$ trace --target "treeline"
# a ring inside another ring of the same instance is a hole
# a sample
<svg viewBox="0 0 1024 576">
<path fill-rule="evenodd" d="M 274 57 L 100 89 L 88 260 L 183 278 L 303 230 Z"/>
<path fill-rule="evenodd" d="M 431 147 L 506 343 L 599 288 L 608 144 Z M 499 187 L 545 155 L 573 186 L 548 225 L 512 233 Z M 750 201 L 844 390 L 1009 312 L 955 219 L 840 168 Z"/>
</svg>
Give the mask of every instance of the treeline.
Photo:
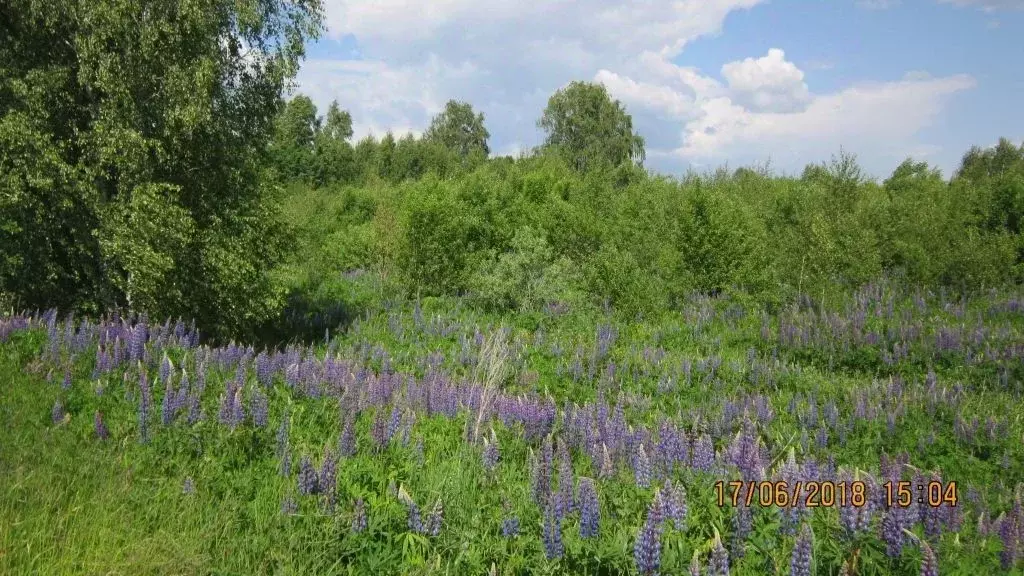
<svg viewBox="0 0 1024 576">
<path fill-rule="evenodd" d="M 1020 219 L 1024 212 L 1024 148 L 1002 139 L 995 148 L 969 150 L 951 181 L 926 163 L 908 159 L 880 184 L 865 177 L 851 155 L 842 153 L 829 162 L 807 166 L 800 177 L 778 177 L 765 170 L 744 168 L 671 178 L 650 174 L 641 167 L 644 141 L 632 132 L 629 115 L 599 84 L 575 83 L 553 95 L 538 124 L 548 134 L 543 144 L 521 159 L 460 155 L 457 147 L 436 138 L 435 125 L 451 125 L 451 111 L 458 105 L 466 128 L 452 132 L 479 134 L 474 151 L 486 150 L 486 130 L 468 105 L 451 102 L 421 139 L 405 136 L 401 155 L 390 134 L 380 141 L 365 138 L 351 155 L 349 177 L 298 185 L 288 203 L 292 221 L 304 223 L 303 271 L 296 280 L 303 290 L 338 295 L 325 287 L 347 270 L 370 270 L 406 296 L 459 295 L 494 310 L 539 310 L 546 306 L 608 305 L 627 314 L 652 313 L 674 307 L 696 291 L 711 294 L 731 292 L 774 305 L 801 292 L 814 294 L 852 287 L 887 274 L 913 284 L 969 291 L 1022 280 L 1024 258 Z M 454 158 L 434 165 L 429 158 Z"/>
<path fill-rule="evenodd" d="M 908 282 L 972 289 L 1021 280 L 1024 150 L 1005 140 L 993 149 L 970 151 L 950 182 L 924 163 L 906 162 L 881 184 L 865 180 L 850 156 L 807 169 L 800 178 L 785 178 L 747 169 L 670 179 L 643 170 L 644 145 L 624 107 L 597 84 L 575 81 L 551 96 L 537 123 L 546 135 L 542 144 L 522 158 L 492 158 L 483 116 L 466 103 L 451 101 L 420 136 L 353 139 L 352 117 L 335 103 L 321 115 L 308 97 L 283 98 L 304 54 L 304 44 L 323 30 L 320 3 L 276 0 L 216 0 L 204 11 L 188 10 L 173 2 L 147 8 L 114 0 L 62 0 L 46 3 L 17 0 L 0 5 L 0 308 L 57 308 L 96 315 L 113 308 L 160 317 L 194 318 L 207 335 L 243 339 L 287 316 L 349 301 L 341 273 L 364 269 L 380 280 L 375 293 L 396 296 L 454 295 L 494 310 L 537 310 L 547 306 L 610 306 L 628 314 L 665 310 L 691 293 L 732 291 L 773 304 L 794 294 L 854 285 L 882 274 L 903 275 Z"/>
</svg>

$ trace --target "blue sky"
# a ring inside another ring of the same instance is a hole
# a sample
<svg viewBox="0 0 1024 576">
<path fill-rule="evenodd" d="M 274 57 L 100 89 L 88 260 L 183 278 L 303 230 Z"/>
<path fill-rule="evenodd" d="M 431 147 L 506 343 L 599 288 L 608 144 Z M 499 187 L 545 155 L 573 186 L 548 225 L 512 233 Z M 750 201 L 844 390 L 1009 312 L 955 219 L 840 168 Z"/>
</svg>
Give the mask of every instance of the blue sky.
<svg viewBox="0 0 1024 576">
<path fill-rule="evenodd" d="M 970 145 L 993 145 L 1000 136 L 1024 141 L 1024 39 L 1024 0 L 870 0 L 834 1 L 690 0 L 658 2 L 650 0 L 488 0 L 325 0 L 327 35 L 311 48 L 298 78 L 298 88 L 324 108 L 333 98 L 353 113 L 356 135 L 422 132 L 448 99 L 466 100 L 484 114 L 493 152 L 504 155 L 539 144 L 543 136 L 534 125 L 550 95 L 572 80 L 600 81 L 625 104 L 648 143 L 648 166 L 663 173 L 770 162 L 776 172 L 798 173 L 806 163 L 824 161 L 842 148 L 857 155 L 867 172 L 883 178 L 906 156 L 929 161 L 949 175 Z"/>
</svg>

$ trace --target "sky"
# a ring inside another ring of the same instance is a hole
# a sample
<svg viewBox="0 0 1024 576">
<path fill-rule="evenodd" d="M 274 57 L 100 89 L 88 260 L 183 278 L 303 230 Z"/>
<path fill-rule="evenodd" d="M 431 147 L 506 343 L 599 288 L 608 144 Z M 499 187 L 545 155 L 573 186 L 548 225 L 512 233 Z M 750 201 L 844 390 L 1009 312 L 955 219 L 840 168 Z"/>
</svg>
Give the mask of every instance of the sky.
<svg viewBox="0 0 1024 576">
<path fill-rule="evenodd" d="M 545 134 L 535 125 L 551 94 L 574 80 L 601 82 L 624 105 L 647 144 L 646 166 L 663 174 L 768 164 L 776 174 L 798 174 L 806 164 L 827 161 L 842 150 L 854 154 L 868 175 L 883 179 L 906 157 L 927 161 L 949 177 L 971 145 L 992 146 L 1002 137 L 1024 141 L 1024 0 L 380 0 L 324 0 L 326 32 L 309 50 L 297 78 L 297 91 L 310 96 L 323 113 L 333 99 L 352 113 L 356 138 L 388 132 L 421 134 L 449 99 L 468 102 L 484 116 L 493 155 L 517 154 L 541 143 Z"/>
</svg>

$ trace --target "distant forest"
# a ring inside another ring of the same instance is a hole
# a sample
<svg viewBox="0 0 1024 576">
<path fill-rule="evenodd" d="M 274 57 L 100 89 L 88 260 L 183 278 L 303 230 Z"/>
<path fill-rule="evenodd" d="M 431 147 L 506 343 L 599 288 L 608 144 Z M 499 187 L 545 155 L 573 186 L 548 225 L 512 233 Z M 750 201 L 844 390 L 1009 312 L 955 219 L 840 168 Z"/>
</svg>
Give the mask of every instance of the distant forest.
<svg viewBox="0 0 1024 576">
<path fill-rule="evenodd" d="M 5 26 L 0 37 L 0 304 L 6 309 L 50 308 L 96 314 L 116 307 L 160 318 L 194 318 L 206 334 L 220 338 L 248 338 L 290 314 L 320 314 L 354 296 L 343 284 L 356 277 L 373 278 L 372 299 L 458 297 L 481 309 L 529 311 L 555 307 L 602 307 L 632 317 L 672 309 L 691 293 L 732 293 L 772 307 L 805 293 L 819 298 L 887 275 L 912 284 L 963 292 L 1020 282 L 1024 273 L 1024 146 L 1003 139 L 993 148 L 971 148 L 949 181 L 927 163 L 908 159 L 881 183 L 865 177 L 851 154 L 841 152 L 829 163 L 807 166 L 800 177 L 780 177 L 754 167 L 666 178 L 643 169 L 644 139 L 634 131 L 628 111 L 599 84 L 575 81 L 554 93 L 537 121 L 545 142 L 522 157 L 491 157 L 485 118 L 468 103 L 451 100 L 420 137 L 387 134 L 353 142 L 352 116 L 335 102 L 322 114 L 307 96 L 286 97 L 308 41 L 323 31 L 318 3 L 258 3 L 264 11 L 182 11 L 170 5 L 144 13 L 116 3 L 57 3 L 53 10 L 19 1 L 0 10 Z"/>
</svg>

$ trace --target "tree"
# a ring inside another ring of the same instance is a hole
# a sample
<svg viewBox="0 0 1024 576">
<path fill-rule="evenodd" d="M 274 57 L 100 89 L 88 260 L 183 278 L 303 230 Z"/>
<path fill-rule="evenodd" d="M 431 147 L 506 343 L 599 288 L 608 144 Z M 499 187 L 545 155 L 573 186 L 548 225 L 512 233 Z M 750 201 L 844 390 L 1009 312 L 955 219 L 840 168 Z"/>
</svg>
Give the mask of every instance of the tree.
<svg viewBox="0 0 1024 576">
<path fill-rule="evenodd" d="M 330 104 L 323 126 L 323 131 L 324 135 L 332 139 L 340 141 L 346 141 L 353 136 L 352 119 L 350 112 L 340 109 L 336 100 Z"/>
<path fill-rule="evenodd" d="M 484 125 L 484 117 L 482 113 L 475 114 L 470 104 L 449 99 L 444 110 L 432 119 L 431 124 L 424 135 L 425 140 L 438 142 L 454 152 L 465 161 L 474 154 L 486 158 L 490 151 L 487 142 L 489 134 Z"/>
<path fill-rule="evenodd" d="M 538 124 L 547 134 L 544 148 L 553 150 L 564 158 L 576 169 L 582 171 L 604 164 L 616 166 L 629 160 L 641 164 L 645 156 L 644 139 L 633 133 L 631 117 L 620 102 L 612 99 L 602 84 L 574 81 L 551 96 Z"/>
<path fill-rule="evenodd" d="M 332 101 L 321 127 L 316 137 L 315 148 L 316 184 L 320 186 L 335 182 L 348 182 L 354 180 L 356 176 L 355 154 L 352 145 L 347 141 L 353 136 L 352 121 L 350 113 L 339 108 L 337 101 Z"/>
<path fill-rule="evenodd" d="M 20 306 L 98 311 L 114 305 L 158 317 L 179 316 L 196 318 L 208 332 L 235 334 L 275 313 L 281 302 L 266 273 L 282 256 L 284 238 L 271 192 L 261 174 L 281 96 L 304 53 L 304 42 L 322 31 L 321 4 L 316 0 L 209 0 L 200 11 L 176 2 L 125 3 L 118 0 L 11 0 L 0 7 L 0 154 L 0 292 L 14 293 Z"/>
<path fill-rule="evenodd" d="M 316 106 L 309 97 L 299 94 L 290 100 L 276 118 L 271 153 L 281 176 L 286 180 L 309 179 L 314 171 L 315 144 L 319 137 L 321 129 L 321 120 L 318 116 Z"/>
</svg>

